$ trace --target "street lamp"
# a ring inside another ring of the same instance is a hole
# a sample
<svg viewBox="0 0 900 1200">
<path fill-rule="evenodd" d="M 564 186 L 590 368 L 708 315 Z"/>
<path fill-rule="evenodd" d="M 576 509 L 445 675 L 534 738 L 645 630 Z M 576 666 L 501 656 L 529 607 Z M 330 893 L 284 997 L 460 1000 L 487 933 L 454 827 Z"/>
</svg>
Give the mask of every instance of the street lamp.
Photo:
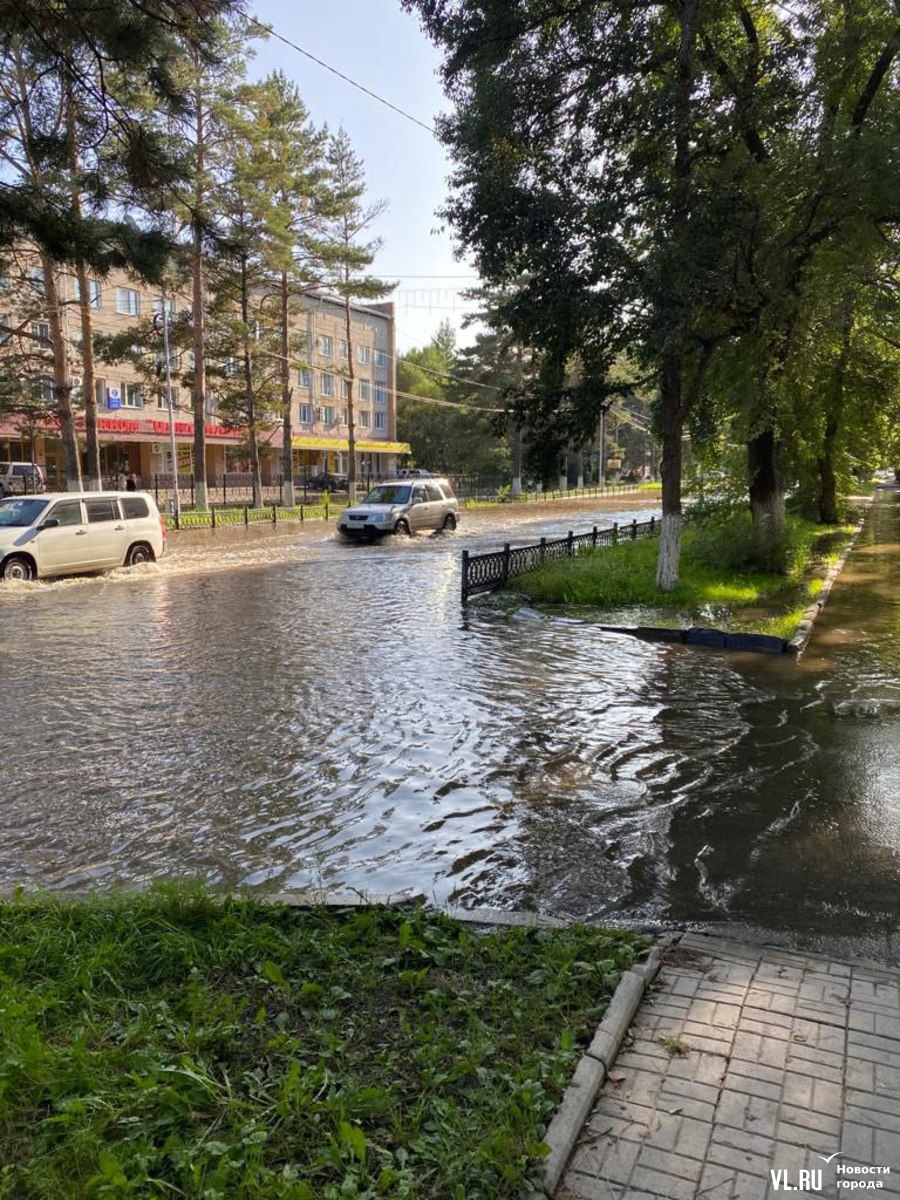
<svg viewBox="0 0 900 1200">
<path fill-rule="evenodd" d="M 169 316 L 165 287 L 163 287 L 161 295 L 161 310 L 154 318 L 154 327 L 158 333 L 161 325 L 164 345 L 165 371 L 169 428 L 170 451 L 173 470 L 173 513 L 177 524 L 180 517 L 180 500 L 178 484 L 178 463 L 174 423 L 174 412 L 172 394 L 168 330 Z"/>
</svg>

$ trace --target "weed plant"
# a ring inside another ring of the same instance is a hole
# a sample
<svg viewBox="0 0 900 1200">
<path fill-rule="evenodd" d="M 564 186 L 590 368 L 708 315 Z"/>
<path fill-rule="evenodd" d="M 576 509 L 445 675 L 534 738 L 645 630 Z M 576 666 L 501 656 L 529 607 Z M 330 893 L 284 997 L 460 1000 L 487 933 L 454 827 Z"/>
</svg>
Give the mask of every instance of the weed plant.
<svg viewBox="0 0 900 1200">
<path fill-rule="evenodd" d="M 545 1125 L 620 976 L 642 946 L 636 937 L 593 927 L 546 931 L 509 929 L 485 934 L 421 910 L 300 910 L 170 890 L 117 901 L 84 903 L 20 900 L 0 906 L 0 1196 L 5 1200 L 66 1200 L 185 1197 L 195 1200 L 376 1200 L 489 1200 L 526 1195 L 537 1174 Z"/>
</svg>

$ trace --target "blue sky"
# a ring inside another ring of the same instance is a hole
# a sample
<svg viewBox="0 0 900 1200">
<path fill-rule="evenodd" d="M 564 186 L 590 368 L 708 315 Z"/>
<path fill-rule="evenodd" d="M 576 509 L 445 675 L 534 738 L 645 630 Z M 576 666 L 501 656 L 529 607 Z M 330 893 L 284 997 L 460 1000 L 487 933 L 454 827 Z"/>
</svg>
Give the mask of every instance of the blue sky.
<svg viewBox="0 0 900 1200">
<path fill-rule="evenodd" d="M 373 267 L 378 274 L 400 283 L 395 293 L 398 344 L 402 350 L 428 342 L 442 318 L 449 318 L 458 329 L 466 307 L 457 290 L 475 283 L 471 266 L 453 259 L 454 239 L 435 214 L 446 198 L 449 165 L 444 149 L 426 130 L 405 119 L 274 38 L 256 44 L 256 55 L 247 72 L 255 78 L 279 68 L 295 81 L 315 123 L 335 128 L 343 124 L 365 165 L 370 199 L 387 199 L 389 206 L 374 228 L 384 242 Z M 439 56 L 414 17 L 401 11 L 399 0 L 327 0 L 316 3 L 287 3 L 282 0 L 256 0 L 255 15 L 285 37 L 427 124 L 447 106 L 437 74 Z M 461 345 L 471 340 L 471 334 L 463 330 L 457 339 Z"/>
</svg>

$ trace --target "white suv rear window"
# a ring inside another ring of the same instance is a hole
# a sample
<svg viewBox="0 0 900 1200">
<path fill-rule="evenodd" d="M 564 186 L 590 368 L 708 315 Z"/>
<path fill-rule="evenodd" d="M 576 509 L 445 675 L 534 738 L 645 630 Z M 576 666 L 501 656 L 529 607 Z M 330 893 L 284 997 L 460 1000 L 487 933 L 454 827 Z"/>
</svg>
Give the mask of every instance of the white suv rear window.
<svg viewBox="0 0 900 1200">
<path fill-rule="evenodd" d="M 124 497 L 120 499 L 124 517 L 129 519 L 144 518 L 149 516 L 149 508 L 146 499 L 142 497 Z"/>
<path fill-rule="evenodd" d="M 87 514 L 88 523 L 97 523 L 119 519 L 117 502 L 113 499 L 90 499 L 84 501 Z"/>
</svg>

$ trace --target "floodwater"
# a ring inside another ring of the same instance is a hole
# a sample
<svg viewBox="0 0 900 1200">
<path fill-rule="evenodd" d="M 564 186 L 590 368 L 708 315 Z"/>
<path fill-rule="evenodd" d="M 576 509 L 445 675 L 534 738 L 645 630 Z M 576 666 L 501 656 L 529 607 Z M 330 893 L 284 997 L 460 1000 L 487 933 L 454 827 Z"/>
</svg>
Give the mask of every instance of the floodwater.
<svg viewBox="0 0 900 1200">
<path fill-rule="evenodd" d="M 279 891 L 317 886 L 420 892 L 434 901 L 537 908 L 546 913 L 651 924 L 685 923 L 760 928 L 775 936 L 841 939 L 896 958 L 900 882 L 900 502 L 882 492 L 802 661 L 647 644 L 601 630 L 590 616 L 548 614 L 483 599 L 462 610 L 459 598 L 459 554 L 632 517 L 590 508 L 466 512 L 456 534 L 344 546 L 325 525 L 182 535 L 163 563 L 98 578 L 0 586 L 0 698 L 3 837 L 0 841 L 0 888 L 104 889 L 162 878 L 201 878 L 216 886 Z"/>
</svg>

